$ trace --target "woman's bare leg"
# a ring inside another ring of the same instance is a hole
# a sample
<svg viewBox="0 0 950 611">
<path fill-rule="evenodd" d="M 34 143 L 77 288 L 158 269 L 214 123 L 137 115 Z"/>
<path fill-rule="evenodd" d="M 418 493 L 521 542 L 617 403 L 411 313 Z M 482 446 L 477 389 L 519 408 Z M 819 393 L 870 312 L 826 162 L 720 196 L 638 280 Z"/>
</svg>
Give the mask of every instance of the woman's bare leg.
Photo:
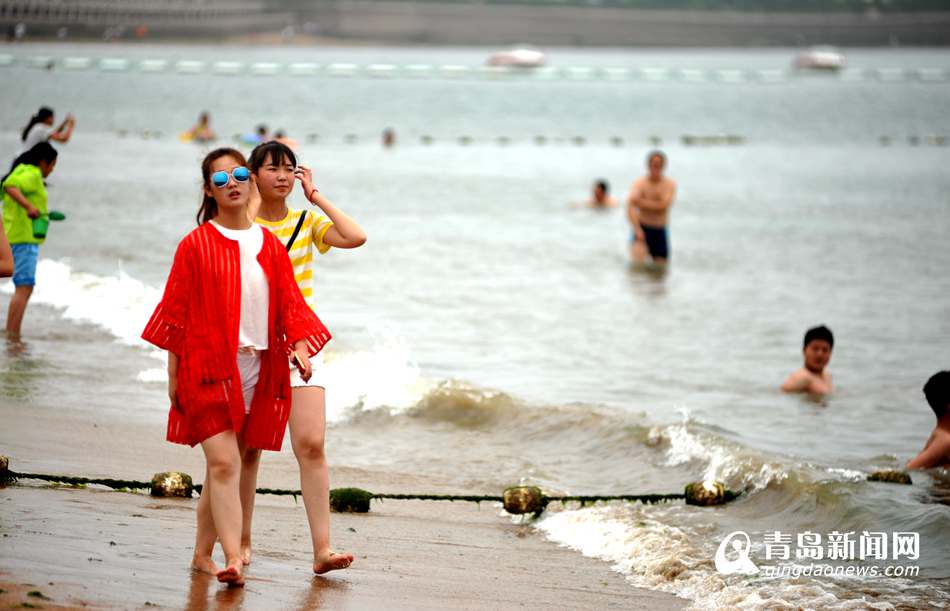
<svg viewBox="0 0 950 611">
<path fill-rule="evenodd" d="M 320 574 L 333 570 L 347 568 L 353 561 L 353 555 L 330 552 L 329 513 L 329 485 L 328 470 L 324 447 L 325 435 L 325 390 L 318 387 L 304 387 L 292 389 L 292 407 L 289 421 L 292 446 L 300 468 L 301 490 L 311 534 L 314 556 L 313 571 Z"/>
<path fill-rule="evenodd" d="M 211 479 L 207 468 L 200 497 L 197 506 L 197 525 L 195 549 L 192 564 L 193 569 L 215 575 L 219 570 L 212 557 L 217 535 L 211 510 L 210 496 L 211 492 Z"/>
<path fill-rule="evenodd" d="M 211 513 L 216 531 L 225 554 L 226 567 L 216 573 L 218 580 L 232 585 L 239 586 L 244 584 L 242 571 L 243 565 L 240 554 L 240 543 L 242 523 L 242 512 L 240 492 L 241 455 L 238 446 L 237 437 L 233 431 L 225 431 L 209 438 L 201 443 L 206 458 L 209 480 L 211 487 L 209 498 Z"/>
<path fill-rule="evenodd" d="M 240 438 L 241 461 L 240 494 L 243 519 L 242 519 L 241 542 L 241 555 L 243 564 L 249 565 L 251 561 L 251 546 L 252 522 L 256 491 L 256 485 L 261 455 L 261 450 L 247 448 Z"/>
</svg>

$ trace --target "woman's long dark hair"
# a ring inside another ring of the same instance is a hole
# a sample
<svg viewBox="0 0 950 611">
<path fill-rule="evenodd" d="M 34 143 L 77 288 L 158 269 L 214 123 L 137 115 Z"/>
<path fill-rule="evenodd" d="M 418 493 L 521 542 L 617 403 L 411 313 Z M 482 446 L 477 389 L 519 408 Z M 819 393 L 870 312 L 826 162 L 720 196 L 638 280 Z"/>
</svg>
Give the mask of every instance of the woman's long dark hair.
<svg viewBox="0 0 950 611">
<path fill-rule="evenodd" d="M 33 146 L 32 148 L 18 156 L 13 162 L 9 171 L 0 181 L 0 186 L 5 181 L 17 166 L 24 164 L 38 166 L 40 162 L 50 163 L 56 160 L 58 153 L 54 147 L 47 142 L 42 142 Z"/>
<path fill-rule="evenodd" d="M 199 225 L 203 224 L 214 218 L 217 214 L 218 210 L 217 202 L 214 198 L 208 195 L 206 190 L 212 187 L 210 183 L 211 167 L 214 162 L 221 158 L 230 156 L 242 166 L 247 166 L 247 161 L 242 153 L 234 148 L 223 147 L 214 150 L 207 154 L 202 163 L 201 168 L 203 181 L 202 186 L 202 199 L 200 207 L 196 216 L 196 220 Z"/>
<path fill-rule="evenodd" d="M 29 122 L 22 132 L 21 141 L 26 141 L 28 135 L 30 131 L 36 124 L 44 122 L 47 119 L 54 116 L 54 112 L 51 108 L 43 106 L 31 118 Z"/>
</svg>

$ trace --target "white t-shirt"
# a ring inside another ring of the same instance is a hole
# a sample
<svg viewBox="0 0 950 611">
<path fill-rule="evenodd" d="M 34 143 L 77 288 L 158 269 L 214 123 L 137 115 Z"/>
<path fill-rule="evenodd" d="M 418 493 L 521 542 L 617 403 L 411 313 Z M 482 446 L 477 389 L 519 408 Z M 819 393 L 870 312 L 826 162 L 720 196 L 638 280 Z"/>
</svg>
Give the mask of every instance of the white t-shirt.
<svg viewBox="0 0 950 611">
<path fill-rule="evenodd" d="M 225 237 L 238 242 L 240 251 L 241 283 L 241 314 L 239 336 L 239 346 L 264 350 L 268 348 L 269 285 L 266 276 L 257 258 L 263 246 L 265 228 L 253 224 L 249 229 L 239 230 L 225 228 L 211 220 L 212 225 Z"/>
<path fill-rule="evenodd" d="M 21 149 L 19 155 L 29 150 L 37 144 L 48 141 L 53 131 L 53 127 L 44 123 L 37 123 L 29 131 Z"/>
</svg>

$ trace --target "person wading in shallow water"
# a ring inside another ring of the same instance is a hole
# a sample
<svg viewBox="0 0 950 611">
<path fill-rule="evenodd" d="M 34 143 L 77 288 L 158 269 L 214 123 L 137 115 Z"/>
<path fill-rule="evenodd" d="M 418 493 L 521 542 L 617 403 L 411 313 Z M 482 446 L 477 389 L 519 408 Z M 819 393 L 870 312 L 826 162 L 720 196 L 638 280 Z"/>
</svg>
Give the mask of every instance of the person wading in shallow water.
<svg viewBox="0 0 950 611">
<path fill-rule="evenodd" d="M 648 174 L 633 181 L 627 203 L 627 215 L 632 228 L 631 245 L 631 257 L 635 263 L 643 263 L 649 255 L 655 263 L 665 264 L 670 259 L 670 250 L 668 232 L 669 214 L 676 192 L 676 183 L 663 174 L 666 163 L 666 155 L 660 151 L 651 151 L 647 157 Z"/>
<path fill-rule="evenodd" d="M 14 291 L 8 310 L 6 328 L 8 339 L 19 340 L 26 308 L 36 283 L 36 271 L 40 244 L 45 243 L 45 235 L 38 238 L 33 229 L 33 221 L 47 214 L 47 193 L 44 180 L 53 172 L 58 156 L 57 151 L 47 142 L 41 142 L 15 159 L 11 172 L 1 180 L 3 196 L 3 225 L 9 241 L 14 263 L 13 277 Z"/>
<path fill-rule="evenodd" d="M 32 116 L 29 122 L 22 132 L 21 137 L 21 154 L 29 150 L 38 143 L 51 141 L 63 143 L 68 142 L 75 127 L 75 118 L 70 113 L 60 126 L 54 129 L 55 116 L 53 109 L 46 107 L 41 107 L 36 114 Z"/>
</svg>

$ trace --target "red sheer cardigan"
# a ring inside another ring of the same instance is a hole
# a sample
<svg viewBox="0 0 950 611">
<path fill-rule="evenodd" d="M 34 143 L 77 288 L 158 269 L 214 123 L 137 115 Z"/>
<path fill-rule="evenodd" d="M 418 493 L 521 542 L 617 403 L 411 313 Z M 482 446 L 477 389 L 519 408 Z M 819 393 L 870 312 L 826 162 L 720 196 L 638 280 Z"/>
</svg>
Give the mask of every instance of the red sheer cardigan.
<svg viewBox="0 0 950 611">
<path fill-rule="evenodd" d="M 178 401 L 182 411 L 169 409 L 167 440 L 192 446 L 225 430 L 242 431 L 248 447 L 280 451 L 291 406 L 288 355 L 297 341 L 305 339 L 312 357 L 332 338 L 327 329 L 307 305 L 299 289 L 285 248 L 271 232 L 264 230 L 263 246 L 257 257 L 269 283 L 268 349 L 262 352 L 260 375 L 249 412 L 246 417 L 239 370 L 236 363 L 241 307 L 240 252 L 238 242 L 227 238 L 208 223 L 204 223 L 185 237 L 178 246 L 163 296 L 142 334 L 143 339 L 179 356 L 178 381 Z"/>
</svg>

